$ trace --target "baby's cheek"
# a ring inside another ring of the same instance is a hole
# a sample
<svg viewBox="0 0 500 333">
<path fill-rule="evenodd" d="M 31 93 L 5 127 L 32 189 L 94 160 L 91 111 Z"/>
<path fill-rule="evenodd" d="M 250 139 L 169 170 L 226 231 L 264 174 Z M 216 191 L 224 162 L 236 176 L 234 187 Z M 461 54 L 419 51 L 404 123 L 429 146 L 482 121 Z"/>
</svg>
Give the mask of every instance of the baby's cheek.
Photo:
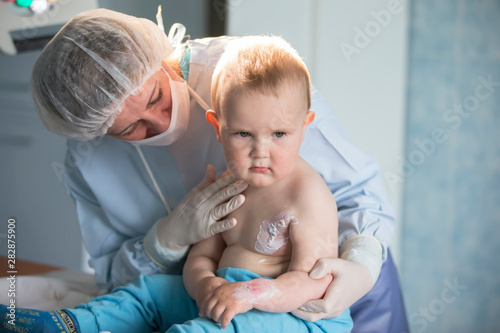
<svg viewBox="0 0 500 333">
<path fill-rule="evenodd" d="M 241 178 L 241 173 L 242 163 L 240 159 L 239 159 L 237 155 L 231 153 L 225 152 L 226 160 L 226 164 L 228 168 L 231 172 L 234 175 L 238 178 Z"/>
<path fill-rule="evenodd" d="M 289 173 L 293 170 L 299 151 L 293 144 L 289 144 L 279 148 L 277 152 L 274 155 L 274 160 L 273 162 L 279 165 L 279 169 L 284 172 Z M 299 145 L 300 147 L 300 142 Z"/>
</svg>

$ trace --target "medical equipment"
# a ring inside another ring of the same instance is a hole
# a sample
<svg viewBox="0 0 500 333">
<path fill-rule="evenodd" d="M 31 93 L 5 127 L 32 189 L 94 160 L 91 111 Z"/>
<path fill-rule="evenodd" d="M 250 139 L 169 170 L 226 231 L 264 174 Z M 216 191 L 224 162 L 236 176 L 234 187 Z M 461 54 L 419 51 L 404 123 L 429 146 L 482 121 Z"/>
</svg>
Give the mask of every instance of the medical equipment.
<svg viewBox="0 0 500 333">
<path fill-rule="evenodd" d="M 39 49 L 42 49 L 59 30 L 68 21 L 75 15 L 83 11 L 98 8 L 97 0 L 74 1 L 68 0 L 0 0 L 0 52 L 9 55 L 15 55 L 21 52 Z"/>
</svg>

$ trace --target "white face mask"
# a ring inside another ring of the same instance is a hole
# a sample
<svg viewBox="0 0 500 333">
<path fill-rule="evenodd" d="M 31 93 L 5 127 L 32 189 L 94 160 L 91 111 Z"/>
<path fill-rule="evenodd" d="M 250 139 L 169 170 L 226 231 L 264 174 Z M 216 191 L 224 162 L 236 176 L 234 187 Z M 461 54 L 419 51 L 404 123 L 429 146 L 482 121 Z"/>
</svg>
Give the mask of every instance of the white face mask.
<svg viewBox="0 0 500 333">
<path fill-rule="evenodd" d="M 124 140 L 135 145 L 166 146 L 171 144 L 179 139 L 185 132 L 188 126 L 190 114 L 190 103 L 189 92 L 187 84 L 184 80 L 180 81 L 173 81 L 170 76 L 162 66 L 162 69 L 168 77 L 171 91 L 172 104 L 171 121 L 168 128 L 165 132 L 149 138 L 134 141 Z"/>
</svg>

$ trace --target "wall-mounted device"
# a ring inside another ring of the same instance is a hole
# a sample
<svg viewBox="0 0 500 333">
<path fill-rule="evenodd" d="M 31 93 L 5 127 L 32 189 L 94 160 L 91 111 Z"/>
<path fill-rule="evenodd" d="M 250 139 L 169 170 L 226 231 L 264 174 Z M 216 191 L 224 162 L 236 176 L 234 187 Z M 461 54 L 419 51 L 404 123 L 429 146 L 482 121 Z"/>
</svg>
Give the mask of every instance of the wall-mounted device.
<svg viewBox="0 0 500 333">
<path fill-rule="evenodd" d="M 0 52 L 10 55 L 14 55 L 20 52 L 39 49 L 42 49 L 59 30 L 65 24 L 74 16 L 79 13 L 88 10 L 98 8 L 97 0 L 7 0 L 0 0 Z"/>
</svg>

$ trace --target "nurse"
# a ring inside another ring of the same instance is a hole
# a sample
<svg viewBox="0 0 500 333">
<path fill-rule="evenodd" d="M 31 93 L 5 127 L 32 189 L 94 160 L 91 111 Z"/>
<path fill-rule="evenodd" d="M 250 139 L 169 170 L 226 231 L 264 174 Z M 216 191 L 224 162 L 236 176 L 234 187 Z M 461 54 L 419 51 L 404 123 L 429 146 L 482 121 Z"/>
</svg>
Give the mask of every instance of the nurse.
<svg viewBox="0 0 500 333">
<path fill-rule="evenodd" d="M 43 123 L 50 131 L 68 138 L 66 165 L 63 176 L 69 192 L 75 202 L 82 234 L 99 291 L 103 293 L 134 280 L 141 274 L 179 273 L 190 245 L 211 235 L 233 228 L 238 221 L 223 218 L 243 204 L 246 185 L 225 174 L 216 180 L 216 174 L 226 170 L 222 149 L 204 115 L 210 103 L 211 76 L 224 47 L 232 37 L 208 38 L 180 43 L 184 36 L 184 26 L 175 24 L 168 37 L 151 21 L 103 9 L 98 9 L 79 14 L 66 24 L 41 53 L 32 72 L 32 92 L 36 108 Z M 315 91 L 312 106 L 317 116 L 307 130 L 300 154 L 323 178 L 335 197 L 339 212 L 339 230 L 340 258 L 322 258 L 309 275 L 314 279 L 332 273 L 334 278 L 323 300 L 309 302 L 293 314 L 310 321 L 337 316 L 350 306 L 354 322 L 354 331 L 407 332 L 406 318 L 395 268 L 388 249 L 395 223 L 394 212 L 386 201 L 383 183 L 377 163 L 349 143 L 323 98 Z"/>
</svg>

